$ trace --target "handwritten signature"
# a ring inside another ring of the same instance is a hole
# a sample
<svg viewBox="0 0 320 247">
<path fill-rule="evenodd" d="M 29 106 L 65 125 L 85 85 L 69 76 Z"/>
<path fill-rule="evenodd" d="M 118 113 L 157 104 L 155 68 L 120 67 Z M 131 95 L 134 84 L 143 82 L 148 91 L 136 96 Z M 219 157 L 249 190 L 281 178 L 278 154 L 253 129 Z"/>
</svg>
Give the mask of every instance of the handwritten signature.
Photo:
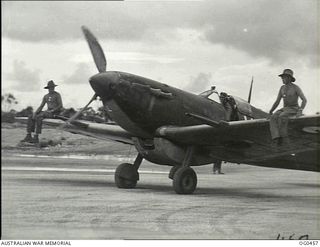
<svg viewBox="0 0 320 247">
<path fill-rule="evenodd" d="M 279 233 L 277 237 L 277 240 L 307 240 L 309 239 L 309 235 L 308 234 L 297 236 L 294 235 L 296 234 L 293 234 L 289 236 L 284 236 Z"/>
</svg>

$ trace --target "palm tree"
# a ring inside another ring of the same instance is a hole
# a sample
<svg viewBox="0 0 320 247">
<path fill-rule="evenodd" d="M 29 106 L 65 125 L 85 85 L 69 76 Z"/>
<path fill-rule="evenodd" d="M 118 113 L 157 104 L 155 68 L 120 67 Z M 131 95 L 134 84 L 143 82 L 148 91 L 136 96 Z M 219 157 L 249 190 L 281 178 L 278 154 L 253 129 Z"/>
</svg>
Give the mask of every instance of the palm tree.
<svg viewBox="0 0 320 247">
<path fill-rule="evenodd" d="M 18 102 L 16 98 L 15 98 L 13 94 L 9 93 L 2 95 L 2 104 L 1 104 L 3 107 L 2 111 L 8 112 L 8 111 L 12 109 L 12 105 L 14 105 L 18 104 Z"/>
</svg>

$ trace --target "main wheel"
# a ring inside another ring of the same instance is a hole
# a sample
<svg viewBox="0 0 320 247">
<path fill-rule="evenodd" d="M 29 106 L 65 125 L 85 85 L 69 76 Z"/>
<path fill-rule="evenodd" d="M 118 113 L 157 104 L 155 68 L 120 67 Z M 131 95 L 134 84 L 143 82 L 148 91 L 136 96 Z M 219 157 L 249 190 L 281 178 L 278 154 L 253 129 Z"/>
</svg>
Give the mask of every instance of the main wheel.
<svg viewBox="0 0 320 247">
<path fill-rule="evenodd" d="M 196 188 L 197 184 L 197 177 L 195 172 L 192 168 L 188 167 L 180 167 L 175 173 L 173 179 L 173 187 L 176 193 L 179 194 L 192 194 Z"/>
<path fill-rule="evenodd" d="M 115 173 L 115 182 L 117 187 L 120 188 L 135 188 L 138 180 L 139 180 L 139 174 L 132 164 L 126 163 L 122 163 L 124 164 L 119 165 L 116 170 Z"/>
<path fill-rule="evenodd" d="M 181 166 L 176 166 L 178 165 L 174 166 L 170 169 L 170 171 L 168 177 L 171 179 L 175 178 L 174 177 L 174 175 L 179 168 L 181 168 Z"/>
</svg>

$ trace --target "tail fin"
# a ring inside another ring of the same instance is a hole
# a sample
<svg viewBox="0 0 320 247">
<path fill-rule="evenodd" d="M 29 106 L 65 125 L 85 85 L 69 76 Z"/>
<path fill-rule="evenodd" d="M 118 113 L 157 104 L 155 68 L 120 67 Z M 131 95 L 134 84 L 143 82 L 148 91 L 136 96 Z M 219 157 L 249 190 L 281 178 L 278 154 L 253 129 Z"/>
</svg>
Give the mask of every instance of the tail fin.
<svg viewBox="0 0 320 247">
<path fill-rule="evenodd" d="M 252 78 L 249 92 L 248 99 L 248 103 L 250 103 L 251 99 L 252 90 L 253 82 L 253 75 Z"/>
</svg>

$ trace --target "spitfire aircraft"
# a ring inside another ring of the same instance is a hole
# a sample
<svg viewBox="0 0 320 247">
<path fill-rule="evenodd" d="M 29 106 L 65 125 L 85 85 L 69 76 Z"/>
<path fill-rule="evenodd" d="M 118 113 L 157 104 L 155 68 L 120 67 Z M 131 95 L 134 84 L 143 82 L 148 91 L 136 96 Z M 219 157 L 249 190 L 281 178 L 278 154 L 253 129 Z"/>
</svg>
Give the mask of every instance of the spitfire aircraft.
<svg viewBox="0 0 320 247">
<path fill-rule="evenodd" d="M 139 168 L 143 159 L 147 160 L 156 164 L 170 166 L 169 178 L 173 180 L 174 191 L 179 194 L 190 194 L 195 191 L 197 184 L 197 176 L 192 166 L 204 165 L 222 161 L 268 167 L 292 169 L 319 172 L 320 142 L 320 115 L 294 117 L 289 119 L 288 133 L 290 142 L 286 145 L 273 147 L 269 129 L 268 113 L 256 108 L 250 104 L 250 95 L 247 101 L 231 95 L 236 105 L 235 113 L 239 117 L 233 121 L 227 121 L 226 116 L 226 110 L 222 103 L 208 98 L 211 93 L 217 93 L 213 88 L 206 92 L 196 95 L 162 83 L 136 75 L 118 71 L 107 71 L 105 55 L 98 41 L 86 27 L 81 27 L 87 41 L 99 73 L 88 79 L 95 93 L 93 97 L 83 110 L 98 96 L 99 96 L 108 112 L 117 125 L 90 123 L 77 119 L 81 111 L 70 118 L 63 121 L 56 119 L 45 119 L 44 123 L 55 126 L 63 124 L 64 130 L 93 137 L 112 140 L 135 146 L 138 154 L 133 164 L 125 163 L 118 166 L 115 172 L 115 183 L 118 188 L 135 188 L 139 178 Z"/>
</svg>

